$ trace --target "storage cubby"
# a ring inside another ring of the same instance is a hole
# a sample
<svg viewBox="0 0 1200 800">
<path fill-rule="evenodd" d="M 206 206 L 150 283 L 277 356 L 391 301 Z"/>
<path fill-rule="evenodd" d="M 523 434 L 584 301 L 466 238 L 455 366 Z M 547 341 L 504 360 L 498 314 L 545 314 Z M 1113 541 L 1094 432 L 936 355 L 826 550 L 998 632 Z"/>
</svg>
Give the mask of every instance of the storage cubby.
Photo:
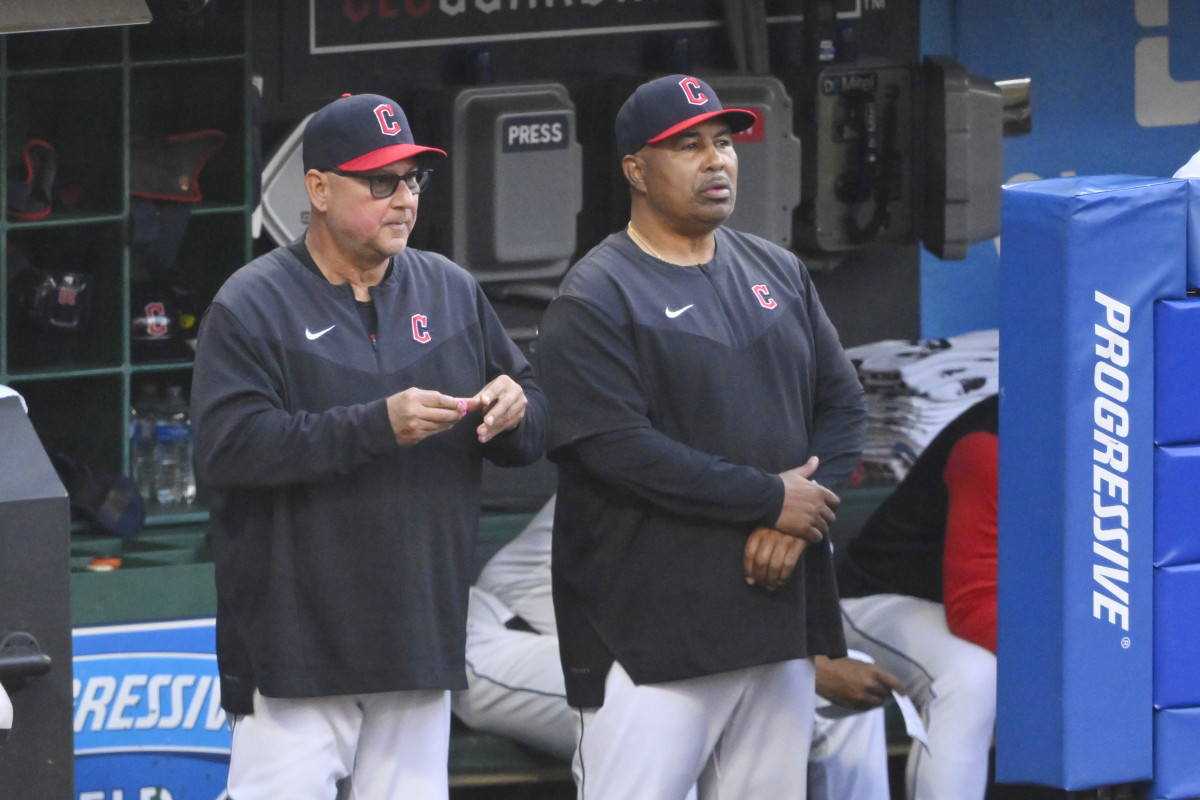
<svg viewBox="0 0 1200 800">
<path fill-rule="evenodd" d="M 123 311 L 124 279 L 123 228 L 113 222 L 75 225 L 28 225 L 10 230 L 7 244 L 8 282 L 12 312 L 8 319 L 8 366 L 10 373 L 49 372 L 121 366 L 123 360 L 122 335 L 127 322 Z"/>
<path fill-rule="evenodd" d="M 124 470 L 122 457 L 127 418 L 124 408 L 124 380 L 119 370 L 106 373 L 21 380 L 8 383 L 24 397 L 29 408 L 29 417 L 47 452 L 63 454 L 80 462 L 96 473 L 117 473 Z"/>
<path fill-rule="evenodd" d="M 239 214 L 219 213 L 206 214 L 202 212 L 193 214 L 184 238 L 176 264 L 176 271 L 182 283 L 191 290 L 199 304 L 206 307 L 229 276 L 247 260 L 242 255 L 245 221 Z"/>
<path fill-rule="evenodd" d="M 54 179 L 52 205 L 45 219 L 92 214 L 118 214 L 122 209 L 125 195 L 122 103 L 123 75 L 121 69 L 89 69 L 77 75 L 70 71 L 39 72 L 31 75 L 18 74 L 10 76 L 5 94 L 5 131 L 9 168 L 7 178 L 10 183 L 23 182 L 26 176 L 24 153 L 30 144 L 43 142 L 52 147 Z M 13 219 L 17 210 L 9 207 L 8 216 Z"/>
<path fill-rule="evenodd" d="M 136 146 L 145 143 L 160 147 L 176 145 L 171 155 L 198 168 L 196 191 L 203 206 L 239 205 L 245 202 L 246 172 L 246 133 L 243 113 L 246 103 L 244 65 L 239 60 L 141 66 L 131 73 L 130 135 Z M 223 142 L 206 142 L 199 135 L 216 130 L 225 137 Z M 216 147 L 200 169 L 198 160 L 209 147 Z M 211 91 L 197 92 L 193 87 L 209 87 Z"/>
<path fill-rule="evenodd" d="M 195 325 L 167 352 L 144 347 L 133 330 L 148 278 L 185 291 L 191 302 L 181 315 L 197 319 L 226 278 L 251 258 L 250 219 L 253 208 L 248 54 L 249 0 L 223 0 L 190 14 L 180 4 L 151 0 L 155 21 L 147 25 L 0 36 L 0 175 L 10 191 L 0 194 L 0 384 L 10 385 L 26 398 L 32 423 L 48 451 L 66 455 L 98 473 L 130 473 L 129 407 L 143 383 L 190 388 Z M 147 501 L 148 521 L 136 543 L 116 541 L 128 568 L 182 563 L 203 555 L 196 527 L 208 524 L 204 495 L 192 506 L 164 507 Z M 93 549 L 114 549 L 77 522 L 72 567 L 83 571 Z M 53 149 L 53 187 L 41 195 L 47 146 Z M 88 304 L 86 325 L 71 327 L 72 300 Z M 36 298 L 50 295 L 49 312 L 30 310 Z M 188 529 L 183 543 L 156 541 Z M 139 190 L 147 185 L 168 187 L 159 197 Z M 86 279 L 82 293 L 71 294 L 77 286 L 67 273 Z"/>
</svg>

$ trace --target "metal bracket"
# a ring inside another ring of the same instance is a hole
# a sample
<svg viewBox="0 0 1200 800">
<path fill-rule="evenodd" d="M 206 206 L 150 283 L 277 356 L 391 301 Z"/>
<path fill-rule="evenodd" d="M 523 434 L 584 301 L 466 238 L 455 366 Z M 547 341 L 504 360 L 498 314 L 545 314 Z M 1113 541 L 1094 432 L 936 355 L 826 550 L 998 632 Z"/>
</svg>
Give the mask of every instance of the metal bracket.
<svg viewBox="0 0 1200 800">
<path fill-rule="evenodd" d="M 0 682 L 14 689 L 29 678 L 41 676 L 49 672 L 51 668 L 51 659 L 49 655 L 42 652 L 37 640 L 29 633 L 18 631 L 7 631 L 0 634 Z"/>
</svg>

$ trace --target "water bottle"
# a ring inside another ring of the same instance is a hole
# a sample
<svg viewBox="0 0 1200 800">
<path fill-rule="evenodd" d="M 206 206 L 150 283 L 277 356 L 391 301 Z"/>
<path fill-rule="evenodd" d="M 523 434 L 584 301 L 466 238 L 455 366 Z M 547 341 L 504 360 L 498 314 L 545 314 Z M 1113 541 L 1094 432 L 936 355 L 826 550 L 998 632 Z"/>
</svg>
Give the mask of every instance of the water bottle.
<svg viewBox="0 0 1200 800">
<path fill-rule="evenodd" d="M 156 498 L 154 485 L 156 446 L 156 426 L 160 410 L 160 394 L 157 386 L 153 384 L 143 384 L 130 412 L 130 448 L 131 474 L 143 498 L 148 501 Z"/>
<path fill-rule="evenodd" d="M 159 418 L 156 423 L 155 498 L 160 505 L 190 504 L 195 500 L 196 488 L 193 467 L 193 451 L 192 434 L 188 404 L 180 386 L 172 385 L 168 389 Z"/>
</svg>

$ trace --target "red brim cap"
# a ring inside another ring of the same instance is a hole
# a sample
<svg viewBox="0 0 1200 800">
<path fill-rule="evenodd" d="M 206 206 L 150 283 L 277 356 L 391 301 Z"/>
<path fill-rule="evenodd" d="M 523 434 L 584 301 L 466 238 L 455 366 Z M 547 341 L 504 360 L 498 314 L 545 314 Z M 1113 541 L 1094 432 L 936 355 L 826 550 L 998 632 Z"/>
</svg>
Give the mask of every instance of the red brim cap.
<svg viewBox="0 0 1200 800">
<path fill-rule="evenodd" d="M 400 161 L 415 158 L 447 158 L 446 152 L 440 149 L 410 144 L 397 144 L 370 152 L 338 165 L 339 169 L 356 172 L 373 170 Z"/>
<path fill-rule="evenodd" d="M 726 117 L 732 132 L 737 133 L 752 127 L 758 119 L 757 113 L 749 109 L 731 108 L 702 114 L 689 118 L 670 127 L 647 141 L 647 143 L 656 143 L 708 120 L 718 117 Z"/>
</svg>

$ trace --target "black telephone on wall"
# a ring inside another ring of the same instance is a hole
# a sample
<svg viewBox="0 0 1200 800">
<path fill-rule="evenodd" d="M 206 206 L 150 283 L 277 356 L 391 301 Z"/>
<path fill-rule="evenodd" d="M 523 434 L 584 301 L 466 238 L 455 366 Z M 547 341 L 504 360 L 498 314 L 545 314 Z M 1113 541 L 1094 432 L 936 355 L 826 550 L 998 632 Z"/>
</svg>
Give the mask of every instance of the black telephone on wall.
<svg viewBox="0 0 1200 800">
<path fill-rule="evenodd" d="M 1000 189 L 1002 182 L 1002 94 L 996 83 L 970 75 L 963 66 L 945 56 L 927 56 L 921 64 L 904 64 L 875 59 L 826 66 L 802 79 L 800 113 L 802 149 L 802 196 L 793 237 L 801 250 L 829 253 L 876 245 L 920 243 L 941 259 L 964 259 L 970 244 L 995 236 L 999 230 Z"/>
<path fill-rule="evenodd" d="M 834 187 L 835 198 L 847 206 L 844 219 L 846 236 L 853 244 L 863 244 L 871 241 L 890 223 L 888 207 L 896 193 L 901 155 L 896 144 L 897 104 L 900 91 L 894 84 L 884 87 L 883 108 L 881 112 L 874 92 L 863 89 L 855 89 L 845 93 L 841 98 L 846 107 L 841 127 L 843 137 L 851 142 L 853 151 L 845 170 L 837 177 Z M 869 202 L 873 207 L 865 224 L 859 221 Z"/>
<path fill-rule="evenodd" d="M 816 251 L 833 252 L 869 246 L 913 241 L 913 108 L 915 104 L 912 65 L 872 60 L 846 64 L 831 64 L 806 79 L 807 98 L 802 104 L 802 141 L 812 145 L 803 149 L 802 198 L 795 239 L 802 247 Z"/>
</svg>

